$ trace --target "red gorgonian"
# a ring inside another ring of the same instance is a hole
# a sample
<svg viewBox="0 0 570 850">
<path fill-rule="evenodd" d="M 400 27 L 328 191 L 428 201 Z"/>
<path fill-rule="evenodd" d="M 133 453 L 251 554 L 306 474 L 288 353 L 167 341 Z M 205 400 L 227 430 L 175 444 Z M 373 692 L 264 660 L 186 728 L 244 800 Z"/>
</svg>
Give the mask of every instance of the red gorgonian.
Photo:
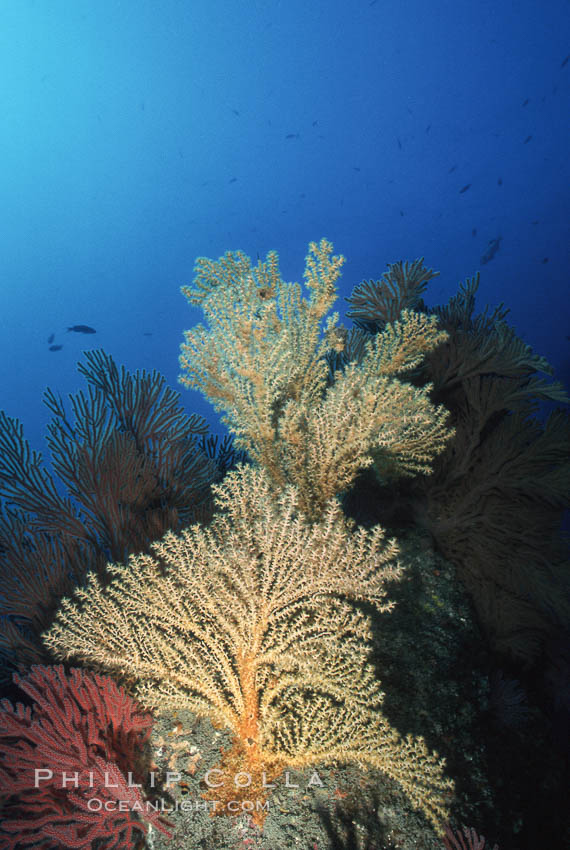
<svg viewBox="0 0 570 850">
<path fill-rule="evenodd" d="M 79 848 L 89 850 L 96 838 L 103 850 L 124 850 L 133 846 L 135 833 L 147 834 L 146 821 L 170 838 L 170 833 L 156 806 L 144 798 L 141 789 L 143 748 L 151 733 L 153 718 L 110 678 L 77 669 L 67 674 L 61 666 L 33 666 L 28 676 L 14 675 L 14 681 L 34 702 L 33 706 L 13 705 L 6 698 L 0 702 L 0 797 L 4 817 L 0 825 L 0 844 L 8 850 L 34 845 L 41 848 Z"/>
</svg>

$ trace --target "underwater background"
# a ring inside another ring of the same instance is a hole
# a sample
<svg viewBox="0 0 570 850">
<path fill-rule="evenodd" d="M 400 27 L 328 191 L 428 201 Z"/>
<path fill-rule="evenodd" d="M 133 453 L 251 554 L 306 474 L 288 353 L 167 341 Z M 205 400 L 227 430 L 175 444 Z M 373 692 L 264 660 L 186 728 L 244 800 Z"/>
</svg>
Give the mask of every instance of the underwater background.
<svg viewBox="0 0 570 850">
<path fill-rule="evenodd" d="M 1 291 L 2 408 L 22 421 L 33 448 L 41 448 L 48 415 L 40 400 L 46 385 L 64 395 L 82 385 L 74 367 L 84 348 L 102 347 L 128 369 L 158 369 L 175 387 L 182 331 L 196 323 L 178 289 L 191 281 L 195 258 L 240 249 L 253 258 L 278 250 L 284 279 L 299 280 L 308 241 L 326 236 L 347 259 L 339 287 L 344 297 L 362 280 L 379 278 L 389 263 L 421 257 L 441 274 L 426 291 L 427 304 L 446 302 L 464 279 L 482 270 L 477 308 L 504 302 L 519 335 L 554 366 L 557 376 L 568 383 L 570 369 L 569 236 L 570 3 L 519 2 L 320 2 L 241 2 L 234 0 L 141 2 L 8 0 L 0 8 L 2 134 Z M 183 394 L 184 405 L 215 423 L 210 405 L 197 393 Z M 96 328 L 95 337 L 65 331 L 78 323 Z M 491 241 L 500 239 L 499 248 L 489 263 L 480 264 Z"/>
<path fill-rule="evenodd" d="M 177 392 L 185 413 L 203 416 L 212 434 L 227 434 L 209 399 L 179 385 L 182 334 L 204 318 L 179 290 L 193 281 L 195 259 L 241 250 L 254 262 L 277 250 L 283 280 L 301 282 L 308 243 L 326 238 L 345 259 L 335 308 L 349 327 L 347 298 L 361 282 L 379 280 L 389 264 L 423 257 L 426 266 L 439 272 L 421 292 L 423 309 L 447 303 L 461 283 L 480 272 L 475 314 L 504 305 L 517 335 L 552 366 L 555 379 L 570 386 L 570 1 L 532 2 L 325 0 L 0 0 L 1 205 L 0 210 L 0 410 L 23 423 L 25 437 L 51 469 L 45 437 L 53 412 L 41 402 L 47 387 L 63 399 L 87 386 L 77 367 L 87 350 L 100 349 L 131 372 L 157 370 Z M 398 483 L 383 497 L 377 482 L 364 478 L 343 507 L 367 526 L 379 521 L 400 536 L 411 588 L 394 594 L 401 614 L 373 644 L 389 715 L 402 734 L 421 735 L 448 760 L 458 794 L 452 827 L 466 823 L 506 850 L 564 847 L 568 840 L 570 689 L 570 627 L 560 606 L 540 587 L 541 611 L 552 610 L 556 629 L 527 660 L 502 654 L 481 636 L 475 611 L 450 565 L 463 544 L 426 541 L 418 492 Z M 200 847 L 327 850 L 434 849 L 440 840 L 417 824 L 406 833 L 405 817 L 391 821 L 390 805 L 363 790 L 337 823 L 309 827 L 308 805 L 298 801 L 300 827 L 290 824 L 287 798 L 262 838 L 245 824 L 238 835 L 203 818 L 194 834 L 169 844 L 154 833 L 154 850 Z M 325 775 L 341 804 L 360 779 L 348 769 L 341 777 Z M 558 490 L 543 531 L 550 540 L 562 514 Z M 209 731 L 181 714 L 205 754 Z M 448 838 L 447 849 L 482 850 L 475 838 Z M 369 813 L 382 809 L 388 823 L 381 843 Z M 155 734 L 168 743 L 173 719 L 158 722 Z M 541 422 L 557 406 L 537 394 Z M 568 591 L 568 578 L 553 586 L 552 595 Z M 353 832 L 356 820 L 368 825 L 367 835 Z M 176 749 L 158 748 L 176 762 Z"/>
</svg>

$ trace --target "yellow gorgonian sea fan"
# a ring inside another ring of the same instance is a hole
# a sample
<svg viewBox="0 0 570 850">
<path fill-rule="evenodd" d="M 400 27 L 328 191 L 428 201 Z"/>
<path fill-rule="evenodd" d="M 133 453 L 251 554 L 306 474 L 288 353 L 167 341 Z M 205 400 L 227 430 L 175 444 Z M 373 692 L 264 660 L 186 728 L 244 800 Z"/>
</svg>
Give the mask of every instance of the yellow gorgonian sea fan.
<svg viewBox="0 0 570 850">
<path fill-rule="evenodd" d="M 268 783 L 286 768 L 302 768 L 320 763 L 354 761 L 383 771 L 400 784 L 412 800 L 437 826 L 446 818 L 445 795 L 451 784 L 444 778 L 442 761 L 428 751 L 422 739 L 400 739 L 380 712 L 382 695 L 369 660 L 370 620 L 350 603 L 354 599 L 369 601 L 382 611 L 392 608 L 386 597 L 387 582 L 400 577 L 395 541 L 386 541 L 381 528 L 351 530 L 336 500 L 329 502 L 319 523 L 309 524 L 299 509 L 298 491 L 291 487 L 276 491 L 263 471 L 241 466 L 215 488 L 218 511 L 209 527 L 192 526 L 178 536 L 170 533 L 153 546 L 153 554 L 133 556 L 126 565 L 111 565 L 112 583 L 103 588 L 94 575 L 73 600 L 65 600 L 53 626 L 44 640 L 59 658 L 81 660 L 135 679 L 137 699 L 160 711 L 186 708 L 227 728 L 234 735 L 232 747 L 224 753 L 221 764 L 227 774 L 243 771 L 252 776 L 246 799 L 264 798 L 263 772 Z M 215 798 L 223 801 L 223 789 L 217 788 Z M 233 784 L 226 792 L 236 800 Z"/>
<path fill-rule="evenodd" d="M 224 414 L 223 420 L 235 437 L 236 446 L 246 451 L 253 462 L 263 467 L 273 483 L 282 488 L 292 483 L 298 490 L 301 510 L 312 519 L 320 518 L 329 499 L 350 487 L 361 469 L 371 464 L 373 451 L 389 458 L 400 474 L 430 473 L 432 460 L 442 451 L 451 434 L 445 424 L 447 412 L 430 401 L 430 387 L 416 387 L 400 378 L 420 365 L 426 355 L 448 338 L 438 327 L 436 317 L 404 311 L 400 317 L 366 342 L 361 359 L 330 375 L 327 355 L 330 350 L 341 352 L 344 346 L 347 331 L 338 326 L 338 314 L 331 311 L 337 296 L 336 284 L 345 258 L 333 254 L 333 245 L 325 239 L 310 243 L 304 270 L 305 287 L 282 280 L 275 251 L 254 266 L 243 252 L 229 252 L 216 261 L 198 258 L 194 286 L 181 289 L 191 304 L 203 308 L 205 323 L 186 331 L 180 357 L 182 384 L 199 390 Z"/>
</svg>

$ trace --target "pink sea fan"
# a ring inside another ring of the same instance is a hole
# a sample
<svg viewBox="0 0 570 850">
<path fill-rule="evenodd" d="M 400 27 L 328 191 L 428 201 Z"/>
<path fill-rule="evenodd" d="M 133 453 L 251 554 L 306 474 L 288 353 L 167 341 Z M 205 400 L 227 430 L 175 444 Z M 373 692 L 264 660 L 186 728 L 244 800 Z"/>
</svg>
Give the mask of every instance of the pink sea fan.
<svg viewBox="0 0 570 850">
<path fill-rule="evenodd" d="M 139 786 L 142 748 L 150 735 L 153 719 L 110 678 L 75 669 L 67 675 L 61 665 L 56 667 L 34 666 L 25 678 L 14 674 L 14 680 L 34 701 L 33 708 L 2 699 L 0 707 L 0 799 L 3 805 L 3 820 L 0 826 L 0 845 L 8 850 L 34 845 L 41 848 L 75 848 L 90 850 L 95 839 L 104 850 L 124 850 L 133 846 L 134 834 L 147 832 L 145 820 L 165 835 L 170 836 L 166 823 L 157 810 L 145 800 Z"/>
<path fill-rule="evenodd" d="M 470 828 L 463 826 L 463 835 L 459 829 L 454 834 L 449 825 L 445 826 L 445 835 L 443 842 L 445 850 L 486 850 L 486 839 L 482 836 L 478 836 L 474 828 Z M 499 850 L 498 845 L 495 844 L 492 850 Z"/>
</svg>

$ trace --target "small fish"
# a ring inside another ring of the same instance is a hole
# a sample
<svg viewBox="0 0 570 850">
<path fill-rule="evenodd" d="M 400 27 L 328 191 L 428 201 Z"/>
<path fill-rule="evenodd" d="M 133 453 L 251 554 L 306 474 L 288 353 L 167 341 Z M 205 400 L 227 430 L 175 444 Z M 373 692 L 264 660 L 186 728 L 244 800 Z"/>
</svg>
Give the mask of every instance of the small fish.
<svg viewBox="0 0 570 850">
<path fill-rule="evenodd" d="M 95 329 L 89 326 L 79 324 L 81 325 L 77 325 L 66 328 L 68 332 L 74 332 L 86 334 L 92 334 L 97 333 Z"/>
<path fill-rule="evenodd" d="M 317 121 L 319 120 L 315 120 L 312 122 L 312 126 L 315 127 L 317 127 L 319 122 Z"/>
<path fill-rule="evenodd" d="M 238 110 L 234 109 L 232 109 L 232 113 L 237 116 L 239 117 L 240 116 L 240 112 Z"/>
<path fill-rule="evenodd" d="M 473 228 L 472 231 L 472 237 L 476 237 L 477 233 L 477 228 Z"/>
<path fill-rule="evenodd" d="M 47 342 L 49 343 L 47 344 L 52 344 L 54 340 L 55 336 L 56 335 L 52 333 L 48 338 Z"/>
<path fill-rule="evenodd" d="M 549 258 L 548 257 L 544 257 L 542 260 L 542 264 L 547 264 L 549 262 Z"/>
<path fill-rule="evenodd" d="M 62 350 L 63 346 L 61 345 L 50 345 L 48 350 L 53 352 Z"/>
<path fill-rule="evenodd" d="M 233 177 L 227 182 L 230 184 L 237 182 L 237 177 Z"/>
<path fill-rule="evenodd" d="M 428 134 L 431 128 L 431 124 L 429 124 L 426 128 L 425 133 Z"/>
<path fill-rule="evenodd" d="M 297 133 L 290 133 L 285 136 L 285 139 L 294 139 L 299 138 L 299 134 Z"/>
<path fill-rule="evenodd" d="M 499 177 L 497 181 L 497 184 L 500 186 L 502 186 L 503 182 L 501 177 Z"/>
<path fill-rule="evenodd" d="M 570 59 L 570 54 L 568 54 L 563 60 L 561 63 L 560 67 L 562 68 L 566 66 Z"/>
<path fill-rule="evenodd" d="M 403 217 L 404 215 L 404 211 L 402 210 L 400 210 L 400 216 Z"/>
<path fill-rule="evenodd" d="M 402 144 L 400 138 L 397 138 L 397 143 L 400 150 L 402 150 Z"/>
<path fill-rule="evenodd" d="M 465 184 L 459 191 L 460 194 L 462 194 L 466 192 L 471 186 L 470 182 L 469 184 Z"/>
<path fill-rule="evenodd" d="M 143 335 L 147 337 L 148 337 L 152 336 L 152 332 L 143 332 Z"/>
<path fill-rule="evenodd" d="M 353 169 L 354 171 L 359 172 L 361 171 L 360 167 L 358 167 L 354 166 Z"/>
<path fill-rule="evenodd" d="M 530 135 L 528 136 L 527 136 L 523 143 L 523 144 L 527 144 L 533 137 L 534 136 Z"/>
<path fill-rule="evenodd" d="M 523 103 L 522 102 L 522 107 L 525 107 L 529 102 L 529 98 L 525 99 Z"/>
<path fill-rule="evenodd" d="M 481 264 L 485 264 L 491 261 L 499 249 L 502 238 L 503 237 L 499 236 L 494 239 L 490 239 L 486 252 L 482 256 L 480 260 Z"/>
<path fill-rule="evenodd" d="M 458 165 L 453 165 L 448 171 L 449 174 L 453 173 L 456 170 L 457 166 Z"/>
</svg>

